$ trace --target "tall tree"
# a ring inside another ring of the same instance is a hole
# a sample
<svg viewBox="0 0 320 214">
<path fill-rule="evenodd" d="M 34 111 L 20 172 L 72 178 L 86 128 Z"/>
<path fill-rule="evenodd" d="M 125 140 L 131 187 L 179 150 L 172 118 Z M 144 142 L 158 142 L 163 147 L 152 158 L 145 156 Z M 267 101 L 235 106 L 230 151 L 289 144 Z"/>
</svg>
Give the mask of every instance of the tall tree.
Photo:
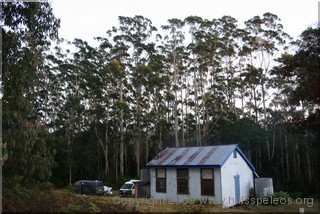
<svg viewBox="0 0 320 214">
<path fill-rule="evenodd" d="M 320 29 L 318 25 L 317 27 L 309 27 L 301 34 L 299 39 L 294 43 L 298 49 L 295 54 L 284 53 L 281 57 L 276 60 L 281 64 L 273 69 L 273 74 L 276 74 L 283 78 L 287 81 L 292 82 L 294 78 L 294 83 L 296 86 L 290 94 L 290 101 L 295 104 L 299 104 L 300 101 L 304 101 L 308 102 L 312 104 L 320 104 L 319 91 L 320 93 L 320 84 L 319 69 L 318 65 L 319 61 L 319 53 L 318 55 L 320 49 L 319 44 L 320 39 L 319 38 Z"/>
<path fill-rule="evenodd" d="M 319 150 L 319 135 L 318 123 L 315 123 L 315 118 L 318 118 L 319 114 L 319 93 L 320 91 L 319 86 L 320 80 L 318 62 L 319 64 L 319 26 L 315 27 L 310 27 L 303 31 L 298 40 L 294 42 L 296 49 L 294 54 L 285 53 L 279 58 L 277 60 L 280 64 L 273 69 L 272 73 L 276 75 L 275 82 L 277 83 L 281 82 L 284 84 L 278 84 L 276 85 L 279 91 L 279 96 L 284 97 L 287 105 L 291 104 L 292 109 L 297 106 L 297 111 L 301 112 L 299 118 L 290 115 L 293 119 L 287 120 L 288 127 L 287 131 L 296 135 L 303 135 L 301 142 L 293 142 L 295 148 L 292 159 L 299 160 L 303 157 L 306 162 L 305 173 L 309 186 L 314 183 L 313 177 L 319 174 L 319 165 L 315 155 Z M 297 172 L 301 172 L 304 166 L 298 166 Z"/>
<path fill-rule="evenodd" d="M 167 25 L 163 25 L 161 29 L 169 31 L 169 35 L 164 38 L 166 41 L 166 46 L 168 53 L 168 60 L 172 65 L 169 69 L 168 73 L 173 72 L 173 83 L 172 88 L 167 90 L 172 90 L 174 94 L 174 128 L 175 144 L 176 148 L 180 146 L 179 141 L 179 120 L 178 107 L 179 103 L 178 96 L 179 83 L 178 82 L 180 77 L 179 73 L 179 66 L 181 63 L 181 58 L 180 56 L 183 49 L 184 33 L 182 30 L 184 24 L 182 20 L 178 19 L 169 19 Z"/>
<path fill-rule="evenodd" d="M 147 112 L 148 105 L 146 105 L 146 99 L 149 95 L 149 91 L 146 91 L 146 87 L 148 80 L 147 78 L 149 70 L 146 67 L 150 53 L 148 53 L 153 44 L 148 44 L 148 40 L 151 38 L 152 34 L 156 29 L 152 24 L 151 20 L 143 17 L 144 16 L 124 17 L 119 16 L 120 25 L 120 29 L 123 28 L 123 36 L 125 36 L 127 44 L 130 46 L 130 59 L 128 65 L 128 74 L 127 78 L 130 83 L 131 91 L 133 96 L 131 101 L 134 106 L 133 115 L 135 123 L 136 123 L 132 131 L 135 141 L 135 146 L 134 153 L 136 160 L 136 170 L 138 177 L 140 171 L 142 135 L 143 129 L 142 131 L 144 113 Z"/>
<path fill-rule="evenodd" d="M 2 69 L 3 119 L 3 140 L 7 147 L 7 160 L 4 165 L 9 168 L 6 172 L 16 173 L 30 179 L 37 179 L 44 180 L 50 177 L 53 164 L 53 152 L 47 144 L 46 137 L 48 136 L 48 132 L 44 126 L 39 109 L 41 104 L 38 99 L 40 95 L 39 86 L 39 80 L 47 70 L 43 69 L 45 53 L 50 47 L 51 41 L 58 39 L 58 30 L 60 22 L 53 14 L 50 3 L 46 2 L 35 2 L 31 3 L 23 2 L 1 2 L 1 28 L 3 40 L 2 53 L 3 60 Z"/>
<path fill-rule="evenodd" d="M 268 131 L 267 118 L 267 90 L 271 67 L 271 63 L 273 62 L 273 57 L 286 43 L 290 36 L 284 32 L 282 24 L 280 24 L 280 19 L 277 15 L 270 13 L 265 13 L 262 18 L 258 16 L 256 16 L 249 20 L 245 22 L 246 26 L 246 29 L 251 35 L 247 38 L 249 50 L 250 49 L 248 57 L 249 63 L 249 67 L 254 67 L 260 72 L 257 72 L 259 81 L 262 107 L 264 128 Z M 271 150 L 269 140 L 267 135 L 266 142 L 267 152 L 269 160 L 272 160 Z M 256 102 L 254 106 L 257 110 L 258 107 Z"/>
</svg>

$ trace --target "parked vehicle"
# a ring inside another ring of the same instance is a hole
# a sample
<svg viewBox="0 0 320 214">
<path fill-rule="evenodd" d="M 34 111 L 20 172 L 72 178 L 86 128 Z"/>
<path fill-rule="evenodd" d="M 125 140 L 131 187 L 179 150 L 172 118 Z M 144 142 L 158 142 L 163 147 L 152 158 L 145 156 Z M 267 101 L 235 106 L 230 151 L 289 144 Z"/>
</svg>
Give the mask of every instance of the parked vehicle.
<svg viewBox="0 0 320 214">
<path fill-rule="evenodd" d="M 112 194 L 112 190 L 111 192 L 112 188 L 111 187 L 105 186 L 104 187 L 104 195 L 111 195 Z"/>
<path fill-rule="evenodd" d="M 102 195 L 102 194 L 106 195 L 108 194 L 112 194 L 111 190 L 113 189 L 110 187 L 104 186 L 102 181 L 94 180 L 80 180 L 74 183 L 74 190 L 76 194 L 84 194 L 88 195 L 93 194 L 97 194 Z"/>
<path fill-rule="evenodd" d="M 122 196 L 134 196 L 135 194 L 135 187 L 134 182 L 138 182 L 141 180 L 134 180 L 130 179 L 132 180 L 125 182 L 122 186 L 119 191 L 119 195 Z"/>
</svg>

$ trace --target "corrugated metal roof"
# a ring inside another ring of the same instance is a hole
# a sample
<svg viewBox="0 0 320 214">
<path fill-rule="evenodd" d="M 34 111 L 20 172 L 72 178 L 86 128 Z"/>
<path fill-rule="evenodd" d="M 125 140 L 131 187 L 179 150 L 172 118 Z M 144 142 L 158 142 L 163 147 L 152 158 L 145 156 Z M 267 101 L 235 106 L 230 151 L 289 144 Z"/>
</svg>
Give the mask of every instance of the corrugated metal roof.
<svg viewBox="0 0 320 214">
<path fill-rule="evenodd" d="M 222 165 L 223 161 L 227 158 L 236 147 L 236 145 L 221 145 L 217 146 L 213 146 L 191 147 L 167 148 L 159 154 L 152 160 L 146 166 L 161 166 L 168 165 L 172 166 L 183 165 L 193 166 L 200 165 Z"/>
<path fill-rule="evenodd" d="M 218 145 L 216 146 L 212 146 L 190 147 L 167 148 L 160 153 L 152 160 L 145 166 L 150 167 L 175 167 L 179 166 L 188 167 L 207 166 L 214 167 L 221 167 L 236 148 L 241 155 L 252 169 L 255 170 L 253 166 L 250 162 L 236 145 Z"/>
</svg>

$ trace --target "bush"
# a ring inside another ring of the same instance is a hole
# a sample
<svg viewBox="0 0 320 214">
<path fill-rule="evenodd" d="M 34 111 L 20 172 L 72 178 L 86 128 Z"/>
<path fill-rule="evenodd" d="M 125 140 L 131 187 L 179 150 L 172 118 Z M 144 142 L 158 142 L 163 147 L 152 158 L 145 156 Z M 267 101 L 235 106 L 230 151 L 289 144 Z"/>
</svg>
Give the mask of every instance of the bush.
<svg viewBox="0 0 320 214">
<path fill-rule="evenodd" d="M 276 201 L 283 201 L 283 199 L 285 199 L 284 201 L 288 202 L 288 199 L 291 198 L 289 194 L 287 192 L 279 191 L 281 192 L 276 192 L 271 196 L 266 197 L 268 198 L 268 199 L 267 203 L 264 203 L 264 205 L 277 205 L 280 203 L 273 203 Z"/>
<path fill-rule="evenodd" d="M 281 192 L 276 192 L 273 194 L 273 198 L 280 198 L 278 199 L 282 198 L 286 198 L 285 199 L 291 198 L 289 194 L 287 192 L 279 191 Z"/>
<path fill-rule="evenodd" d="M 22 176 L 14 176 L 10 177 L 4 177 L 3 182 L 3 196 L 7 198 L 13 202 L 13 204 L 18 206 L 26 204 L 25 203 L 25 201 L 31 198 L 35 195 L 35 191 L 32 189 L 24 187 L 26 186 L 21 185 L 23 178 Z"/>
<path fill-rule="evenodd" d="M 8 177 L 3 177 L 3 195 L 6 200 L 6 209 L 5 207 L 4 212 L 16 209 L 15 210 L 19 212 L 22 211 L 38 211 L 47 210 L 52 211 L 53 208 L 52 205 L 54 198 L 52 194 L 54 187 L 50 182 L 46 182 L 26 183 L 26 180 L 21 176 L 12 176 Z"/>
<path fill-rule="evenodd" d="M 44 191 L 52 191 L 54 189 L 54 185 L 52 183 L 48 182 L 43 182 L 38 185 L 38 189 Z"/>
<path fill-rule="evenodd" d="M 289 195 L 293 197 L 291 198 L 302 198 L 303 197 L 303 193 L 298 191 L 296 192 L 289 193 L 291 194 Z"/>
<path fill-rule="evenodd" d="M 249 193 L 249 199 L 253 198 L 257 198 L 257 195 L 255 190 L 252 186 L 252 188 L 250 188 Z"/>
</svg>

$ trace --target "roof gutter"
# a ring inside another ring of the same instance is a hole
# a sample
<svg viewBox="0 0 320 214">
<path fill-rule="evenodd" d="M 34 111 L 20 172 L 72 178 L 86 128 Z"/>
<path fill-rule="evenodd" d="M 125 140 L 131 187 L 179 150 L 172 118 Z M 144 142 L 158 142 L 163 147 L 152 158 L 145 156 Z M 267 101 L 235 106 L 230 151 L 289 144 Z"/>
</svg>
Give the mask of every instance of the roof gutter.
<svg viewBox="0 0 320 214">
<path fill-rule="evenodd" d="M 254 173 L 257 177 L 258 179 L 259 177 L 259 176 L 256 172 L 255 170 Z"/>
</svg>

